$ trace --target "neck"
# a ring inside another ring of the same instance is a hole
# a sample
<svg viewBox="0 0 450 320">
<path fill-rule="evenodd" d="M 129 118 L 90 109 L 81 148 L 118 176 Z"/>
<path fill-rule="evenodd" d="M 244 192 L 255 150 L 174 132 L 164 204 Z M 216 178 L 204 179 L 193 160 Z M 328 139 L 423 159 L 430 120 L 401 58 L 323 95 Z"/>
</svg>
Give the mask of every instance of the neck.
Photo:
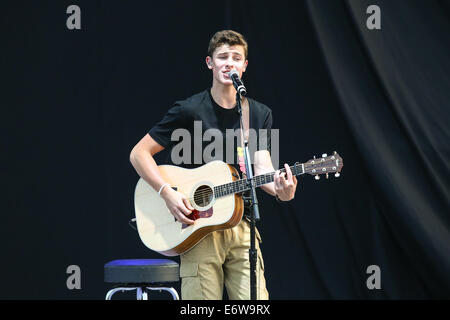
<svg viewBox="0 0 450 320">
<path fill-rule="evenodd" d="M 213 80 L 213 84 L 211 90 L 211 94 L 215 102 L 220 106 L 227 109 L 230 109 L 234 107 L 236 103 L 236 91 L 233 85 L 225 85 L 219 84 Z"/>
<path fill-rule="evenodd" d="M 214 187 L 214 194 L 216 198 L 217 198 L 231 194 L 238 193 L 250 190 L 250 179 L 241 179 L 235 181 Z M 252 179 L 255 183 L 255 187 L 259 187 L 265 184 L 273 182 L 274 178 L 275 172 L 272 172 L 260 175 L 252 177 Z M 290 167 L 290 168 L 294 176 L 305 174 L 304 164 L 299 164 L 297 163 Z M 279 169 L 280 173 L 287 171 L 283 168 Z"/>
</svg>

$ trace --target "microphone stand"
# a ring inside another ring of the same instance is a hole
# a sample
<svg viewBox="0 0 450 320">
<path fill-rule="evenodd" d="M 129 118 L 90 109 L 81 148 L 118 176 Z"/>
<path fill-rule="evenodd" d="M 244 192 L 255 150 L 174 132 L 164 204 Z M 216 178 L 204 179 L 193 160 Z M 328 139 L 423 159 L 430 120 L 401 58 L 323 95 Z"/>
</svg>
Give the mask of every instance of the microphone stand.
<svg viewBox="0 0 450 320">
<path fill-rule="evenodd" d="M 250 273 L 250 300 L 257 300 L 257 291 L 256 282 L 257 276 L 256 272 L 257 256 L 257 252 L 255 240 L 256 234 L 256 221 L 260 220 L 258 200 L 257 200 L 255 183 L 252 172 L 249 153 L 248 148 L 248 142 L 245 138 L 242 113 L 241 100 L 241 96 L 238 91 L 236 94 L 236 101 L 240 118 L 243 137 L 244 143 L 244 154 L 246 173 L 247 187 L 249 187 L 251 195 L 250 200 L 250 247 L 249 251 Z"/>
</svg>

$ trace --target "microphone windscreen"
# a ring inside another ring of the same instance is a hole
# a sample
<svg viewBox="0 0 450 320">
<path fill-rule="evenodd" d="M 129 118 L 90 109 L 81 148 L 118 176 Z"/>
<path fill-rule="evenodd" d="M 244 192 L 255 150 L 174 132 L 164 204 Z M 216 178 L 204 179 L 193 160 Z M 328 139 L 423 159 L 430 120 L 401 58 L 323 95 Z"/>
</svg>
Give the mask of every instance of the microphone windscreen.
<svg viewBox="0 0 450 320">
<path fill-rule="evenodd" d="M 231 78 L 232 75 L 235 74 L 239 77 L 239 74 L 237 70 L 236 69 L 232 69 L 229 73 L 228 71 L 228 76 Z"/>
</svg>

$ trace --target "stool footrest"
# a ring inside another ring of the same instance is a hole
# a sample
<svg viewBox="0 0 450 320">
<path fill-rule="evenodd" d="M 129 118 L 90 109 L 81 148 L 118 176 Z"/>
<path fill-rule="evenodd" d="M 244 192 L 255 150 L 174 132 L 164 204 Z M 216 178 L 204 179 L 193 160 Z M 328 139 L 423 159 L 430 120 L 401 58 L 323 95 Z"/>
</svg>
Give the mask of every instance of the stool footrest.
<svg viewBox="0 0 450 320">
<path fill-rule="evenodd" d="M 108 291 L 105 300 L 111 300 L 113 295 L 117 292 L 120 291 L 127 291 L 136 290 L 137 298 L 137 300 L 148 300 L 147 295 L 147 290 L 160 291 L 165 291 L 169 292 L 172 296 L 173 300 L 179 300 L 179 296 L 177 292 L 174 288 L 170 287 L 117 287 Z"/>
<path fill-rule="evenodd" d="M 104 265 L 104 282 L 115 284 L 113 288 L 109 290 L 106 296 L 106 300 L 111 300 L 111 298 L 117 291 L 125 291 L 136 290 L 137 300 L 147 300 L 147 290 L 156 290 L 169 292 L 174 300 L 180 300 L 176 290 L 168 285 L 179 281 L 179 263 L 166 259 L 126 259 L 124 260 L 113 260 Z"/>
</svg>

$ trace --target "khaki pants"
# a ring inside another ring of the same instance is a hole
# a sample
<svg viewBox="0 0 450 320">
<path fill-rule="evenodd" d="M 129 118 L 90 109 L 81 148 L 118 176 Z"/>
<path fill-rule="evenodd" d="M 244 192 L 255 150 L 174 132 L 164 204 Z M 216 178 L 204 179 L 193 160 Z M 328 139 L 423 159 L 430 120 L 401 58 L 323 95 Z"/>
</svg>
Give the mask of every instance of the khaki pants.
<svg viewBox="0 0 450 320">
<path fill-rule="evenodd" d="M 221 300 L 223 297 L 223 286 L 225 285 L 228 296 L 231 300 L 250 300 L 250 270 L 249 255 L 248 251 L 250 247 L 250 224 L 248 220 L 244 218 L 236 227 L 221 231 L 216 231 L 208 235 L 193 248 L 187 252 L 181 255 L 180 275 L 182 279 L 181 294 L 183 300 Z M 259 243 L 261 239 L 258 231 L 256 231 L 257 236 L 256 247 L 258 250 L 257 273 L 257 299 L 262 300 L 268 300 L 268 295 L 264 275 L 264 264 L 261 252 L 259 249 Z"/>
</svg>

